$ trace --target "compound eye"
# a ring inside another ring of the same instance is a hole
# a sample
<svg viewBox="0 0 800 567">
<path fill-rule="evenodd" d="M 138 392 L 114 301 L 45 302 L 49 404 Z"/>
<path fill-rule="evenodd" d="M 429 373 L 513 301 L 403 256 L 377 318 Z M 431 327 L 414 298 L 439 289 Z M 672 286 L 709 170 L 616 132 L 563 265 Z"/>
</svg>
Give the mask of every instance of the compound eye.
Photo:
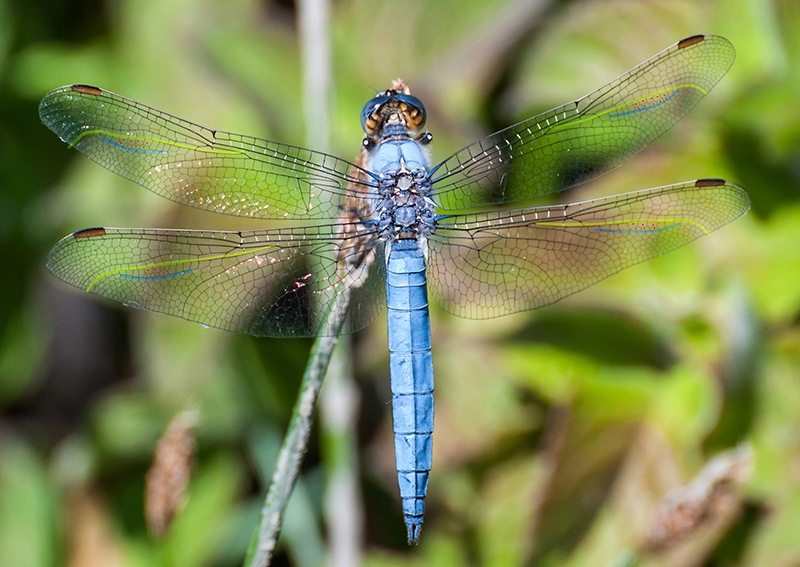
<svg viewBox="0 0 800 567">
<path fill-rule="evenodd" d="M 426 111 L 422 102 L 414 96 L 402 93 L 398 93 L 394 95 L 395 100 L 401 103 L 401 108 L 409 123 L 409 126 L 414 130 L 419 130 L 424 127 L 426 120 Z"/>
<path fill-rule="evenodd" d="M 364 106 L 361 113 L 361 125 L 363 130 L 368 134 L 374 135 L 377 127 L 380 116 L 380 110 L 385 104 L 391 100 L 392 96 L 389 94 L 382 94 L 368 101 Z"/>
</svg>

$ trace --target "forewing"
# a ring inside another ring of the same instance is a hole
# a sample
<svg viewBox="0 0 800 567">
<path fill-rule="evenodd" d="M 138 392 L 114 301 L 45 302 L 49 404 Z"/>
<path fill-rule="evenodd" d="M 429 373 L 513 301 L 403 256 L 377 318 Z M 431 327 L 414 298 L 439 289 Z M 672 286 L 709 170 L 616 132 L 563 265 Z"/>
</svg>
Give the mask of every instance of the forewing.
<svg viewBox="0 0 800 567">
<path fill-rule="evenodd" d="M 688 38 L 675 44 L 597 90 L 581 98 L 495 133 L 464 148 L 442 162 L 433 173 L 434 196 L 442 211 L 459 211 L 492 204 L 520 202 L 561 191 L 601 174 L 624 162 L 652 140 L 670 128 L 704 97 L 732 65 L 735 55 L 732 45 L 724 38 L 706 35 Z"/>
<path fill-rule="evenodd" d="M 434 298 L 447 310 L 460 316 L 479 319 L 489 318 L 547 305 L 585 288 L 627 267 L 673 250 L 715 230 L 743 215 L 749 207 L 749 198 L 742 188 L 725 180 L 705 179 L 571 204 L 478 214 L 456 215 L 441 219 L 437 230 L 429 239 L 429 288 Z"/>
<path fill-rule="evenodd" d="M 59 279 L 82 290 L 134 307 L 174 315 L 211 327 L 258 336 L 300 337 L 324 334 L 329 304 L 347 288 L 351 293 L 349 313 L 343 332 L 353 332 L 373 319 L 383 304 L 383 247 L 372 233 L 353 228 L 350 237 L 341 239 L 342 224 L 288 229 L 239 232 L 95 228 L 78 231 L 62 239 L 49 254 L 46 267 Z"/>
<path fill-rule="evenodd" d="M 306 149 L 237 134 L 208 129 L 99 88 L 83 85 L 74 85 L 56 89 L 45 96 L 40 105 L 41 120 L 64 141 L 104 167 L 162 196 L 182 204 L 220 213 L 257 218 L 327 219 L 337 217 L 340 205 L 345 201 L 347 183 L 361 184 L 359 179 L 372 179 L 367 175 L 360 175 L 357 166 L 332 156 Z"/>
</svg>

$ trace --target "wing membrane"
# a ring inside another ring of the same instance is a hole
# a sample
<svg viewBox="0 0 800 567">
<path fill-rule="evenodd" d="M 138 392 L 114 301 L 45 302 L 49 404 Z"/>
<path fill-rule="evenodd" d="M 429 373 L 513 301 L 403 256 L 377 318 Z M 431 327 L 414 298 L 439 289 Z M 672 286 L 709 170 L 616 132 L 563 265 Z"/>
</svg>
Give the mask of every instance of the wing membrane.
<svg viewBox="0 0 800 567">
<path fill-rule="evenodd" d="M 314 336 L 324 331 L 329 301 L 348 287 L 352 292 L 348 319 L 342 332 L 352 332 L 370 322 L 381 308 L 384 299 L 382 267 L 383 248 L 371 232 L 353 230 L 351 237 L 340 239 L 342 224 L 289 229 L 242 232 L 97 228 L 79 231 L 62 239 L 49 254 L 46 267 L 58 278 L 85 291 L 134 307 L 174 315 L 212 327 L 259 336 L 291 337 Z M 349 270 L 342 270 L 340 261 L 349 264 Z"/>
<path fill-rule="evenodd" d="M 547 305 L 585 288 L 625 268 L 675 249 L 717 229 L 743 215 L 749 209 L 749 200 L 743 188 L 723 180 L 705 179 L 571 204 L 478 214 L 456 215 L 442 219 L 429 242 L 429 285 L 433 297 L 447 310 L 459 316 L 481 319 L 494 317 Z"/>
<path fill-rule="evenodd" d="M 237 134 L 208 129 L 96 87 L 74 85 L 56 89 L 45 96 L 40 105 L 40 115 L 44 123 L 63 140 L 106 168 L 141 185 L 157 194 L 182 204 L 219 213 L 256 218 L 328 219 L 337 217 L 349 183 L 360 185 L 371 177 L 355 165 L 335 157 L 310 150 Z M 369 198 L 365 191 L 361 198 Z"/>
<path fill-rule="evenodd" d="M 443 161 L 434 171 L 433 179 L 435 199 L 443 211 L 459 211 L 487 205 L 518 202 L 561 191 L 601 174 L 620 164 L 642 149 L 649 142 L 670 128 L 706 95 L 732 65 L 735 55 L 732 45 L 724 38 L 709 35 L 689 38 L 675 44 L 595 91 L 577 100 L 524 121 L 475 142 Z"/>
</svg>

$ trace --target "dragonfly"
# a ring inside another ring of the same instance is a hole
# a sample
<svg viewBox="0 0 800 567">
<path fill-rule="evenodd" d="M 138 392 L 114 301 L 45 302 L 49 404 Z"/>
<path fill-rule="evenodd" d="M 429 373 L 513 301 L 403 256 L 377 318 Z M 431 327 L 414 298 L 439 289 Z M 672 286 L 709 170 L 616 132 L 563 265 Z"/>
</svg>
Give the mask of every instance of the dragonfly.
<svg viewBox="0 0 800 567">
<path fill-rule="evenodd" d="M 59 279 L 86 292 L 141 309 L 165 313 L 227 331 L 274 337 L 300 337 L 353 332 L 366 326 L 387 306 L 393 429 L 399 489 L 409 544 L 419 541 L 432 458 L 433 410 L 433 370 L 428 293 L 448 312 L 467 318 L 485 319 L 537 308 L 557 301 L 630 266 L 678 248 L 742 216 L 750 208 L 746 191 L 732 182 L 712 177 L 567 204 L 540 205 L 535 200 L 573 187 L 618 166 L 672 126 L 700 101 L 730 68 L 736 55 L 730 41 L 715 35 L 696 35 L 679 41 L 591 93 L 475 141 L 435 165 L 429 164 L 430 137 L 424 105 L 400 79 L 366 103 L 360 115 L 365 136 L 358 157 L 352 162 L 309 149 L 238 134 L 209 129 L 94 86 L 72 85 L 49 92 L 40 104 L 40 117 L 63 141 L 106 168 L 166 198 L 198 209 L 249 218 L 294 221 L 250 231 L 96 228 L 81 229 L 58 241 L 46 260 L 48 269 Z M 337 327 L 329 324 L 331 307 L 347 296 L 347 315 Z"/>
</svg>

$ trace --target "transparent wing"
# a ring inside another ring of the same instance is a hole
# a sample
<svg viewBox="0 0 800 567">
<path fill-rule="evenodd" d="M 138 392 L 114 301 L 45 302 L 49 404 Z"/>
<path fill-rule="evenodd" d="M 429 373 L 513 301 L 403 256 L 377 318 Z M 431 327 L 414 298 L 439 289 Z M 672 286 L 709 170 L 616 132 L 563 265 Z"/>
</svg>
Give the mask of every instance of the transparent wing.
<svg viewBox="0 0 800 567">
<path fill-rule="evenodd" d="M 675 249 L 742 216 L 749 208 L 749 198 L 743 188 L 724 180 L 704 179 L 571 204 L 478 214 L 455 215 L 443 218 L 429 241 L 428 281 L 432 296 L 447 310 L 459 316 L 479 319 L 495 317 L 550 304 L 587 287 L 625 268 Z"/>
<path fill-rule="evenodd" d="M 208 129 L 99 88 L 83 85 L 74 85 L 56 89 L 45 96 L 40 105 L 41 120 L 64 141 L 104 167 L 168 199 L 201 209 L 238 216 L 277 219 L 285 218 L 308 219 L 336 218 L 350 182 L 357 185 L 372 178 L 355 165 L 332 156 L 301 148 L 237 134 Z"/>
<path fill-rule="evenodd" d="M 324 331 L 329 302 L 346 288 L 351 290 L 349 318 L 342 332 L 352 332 L 364 326 L 374 318 L 385 301 L 383 247 L 372 232 L 352 230 L 349 237 L 341 238 L 343 224 L 288 229 L 239 232 L 95 228 L 78 231 L 60 240 L 48 255 L 47 267 L 58 279 L 83 290 L 134 307 L 174 315 L 212 327 L 259 336 L 290 337 L 314 336 Z"/>
<path fill-rule="evenodd" d="M 599 89 L 581 98 L 497 132 L 466 147 L 445 160 L 435 168 L 432 176 L 435 198 L 442 211 L 459 211 L 492 204 L 519 202 L 561 191 L 601 174 L 624 162 L 652 140 L 670 128 L 704 97 L 732 65 L 735 55 L 732 45 L 724 38 L 706 35 L 684 39 L 651 58 Z"/>
</svg>

